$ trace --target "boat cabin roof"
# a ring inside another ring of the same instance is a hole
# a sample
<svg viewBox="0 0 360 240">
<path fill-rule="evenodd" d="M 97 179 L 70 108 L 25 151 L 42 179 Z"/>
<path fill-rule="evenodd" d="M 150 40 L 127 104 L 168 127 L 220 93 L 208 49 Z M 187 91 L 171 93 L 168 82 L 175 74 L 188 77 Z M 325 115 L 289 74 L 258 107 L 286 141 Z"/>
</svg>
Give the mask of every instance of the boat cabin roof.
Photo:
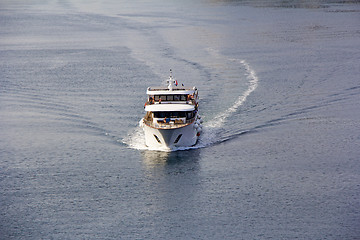
<svg viewBox="0 0 360 240">
<path fill-rule="evenodd" d="M 170 89 L 169 91 L 168 87 L 148 87 L 147 91 L 147 95 L 171 95 L 171 94 L 175 95 L 184 94 L 182 95 L 194 94 L 197 89 L 196 88 L 196 87 L 191 88 L 182 86 L 173 86 L 171 91 Z"/>
<path fill-rule="evenodd" d="M 187 111 L 191 111 L 195 110 L 195 106 L 194 105 L 186 104 L 155 104 L 151 105 L 147 105 L 145 108 L 145 111 L 158 112 L 171 112 L 182 111 L 180 112 Z"/>
</svg>

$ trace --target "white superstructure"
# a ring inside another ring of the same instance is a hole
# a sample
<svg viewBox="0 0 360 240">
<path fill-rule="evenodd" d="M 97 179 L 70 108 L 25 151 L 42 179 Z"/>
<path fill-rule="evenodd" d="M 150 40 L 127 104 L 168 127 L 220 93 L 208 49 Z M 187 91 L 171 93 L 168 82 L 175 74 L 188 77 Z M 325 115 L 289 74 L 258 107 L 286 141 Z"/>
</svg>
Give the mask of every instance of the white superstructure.
<svg viewBox="0 0 360 240">
<path fill-rule="evenodd" d="M 201 122 L 202 122 L 201 118 L 198 113 L 198 91 L 196 87 L 190 88 L 182 86 L 177 86 L 177 82 L 170 73 L 167 87 L 149 87 L 147 90 L 147 101 L 145 104 L 145 108 L 146 114 L 140 123 L 144 130 L 145 134 L 145 142 L 148 147 L 158 149 L 171 149 L 179 147 L 187 147 L 195 145 L 202 130 Z"/>
</svg>

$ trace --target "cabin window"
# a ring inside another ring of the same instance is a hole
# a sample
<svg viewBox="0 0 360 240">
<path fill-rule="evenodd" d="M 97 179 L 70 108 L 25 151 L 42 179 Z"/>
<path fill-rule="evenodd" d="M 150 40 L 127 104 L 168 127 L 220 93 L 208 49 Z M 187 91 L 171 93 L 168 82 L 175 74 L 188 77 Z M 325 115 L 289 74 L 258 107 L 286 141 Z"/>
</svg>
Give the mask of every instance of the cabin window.
<svg viewBox="0 0 360 240">
<path fill-rule="evenodd" d="M 165 116 L 165 112 L 154 112 L 154 118 L 164 118 Z"/>
<path fill-rule="evenodd" d="M 161 97 L 162 102 L 163 101 L 187 101 L 187 95 L 153 95 L 155 96 L 151 96 L 157 103 Z"/>
<path fill-rule="evenodd" d="M 187 112 L 187 119 L 191 119 L 192 117 L 192 112 Z"/>
<path fill-rule="evenodd" d="M 152 96 L 154 100 L 158 102 L 161 97 L 162 102 L 163 101 L 187 101 L 187 95 L 155 95 L 153 96 Z"/>
<path fill-rule="evenodd" d="M 186 117 L 186 113 L 184 112 L 177 112 L 177 116 L 180 118 L 182 118 Z"/>
<path fill-rule="evenodd" d="M 179 112 L 171 112 L 171 118 L 178 118 L 179 116 Z"/>
<path fill-rule="evenodd" d="M 186 117 L 187 119 L 191 119 L 195 117 L 195 115 L 196 111 L 190 111 L 186 112 Z"/>
<path fill-rule="evenodd" d="M 187 117 L 187 112 L 178 111 L 174 112 L 153 112 L 154 116 L 154 118 L 183 118 Z M 188 112 L 191 116 L 192 114 L 192 112 Z"/>
</svg>

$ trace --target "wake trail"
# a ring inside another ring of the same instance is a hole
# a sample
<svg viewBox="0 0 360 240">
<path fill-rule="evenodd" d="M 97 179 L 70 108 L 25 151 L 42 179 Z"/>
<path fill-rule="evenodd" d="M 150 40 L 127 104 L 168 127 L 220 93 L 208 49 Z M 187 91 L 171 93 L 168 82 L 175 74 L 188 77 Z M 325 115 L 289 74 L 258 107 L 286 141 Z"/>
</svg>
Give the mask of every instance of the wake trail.
<svg viewBox="0 0 360 240">
<path fill-rule="evenodd" d="M 233 105 L 228 108 L 224 111 L 215 116 L 212 120 L 208 122 L 204 122 L 203 127 L 203 131 L 196 145 L 191 147 L 181 147 L 174 149 L 170 149 L 173 151 L 185 150 L 202 148 L 218 143 L 225 141 L 219 137 L 225 122 L 226 122 L 229 117 L 238 110 L 240 106 L 242 106 L 250 94 L 255 91 L 258 86 L 259 80 L 256 73 L 254 69 L 252 69 L 249 63 L 244 60 L 234 59 L 228 59 L 228 61 L 237 62 L 244 67 L 246 79 L 248 80 L 248 86 L 246 90 L 236 99 Z M 124 143 L 130 147 L 139 150 L 149 150 L 164 151 L 164 149 L 152 149 L 148 148 L 145 144 L 145 135 L 141 127 L 139 126 L 121 142 Z"/>
<path fill-rule="evenodd" d="M 238 98 L 231 107 L 230 107 L 225 111 L 214 117 L 214 119 L 206 124 L 205 127 L 216 128 L 222 127 L 224 123 L 231 114 L 237 111 L 237 110 L 246 100 L 249 95 L 254 91 L 255 91 L 258 86 L 258 78 L 256 74 L 256 73 L 245 60 L 240 60 L 232 59 L 233 61 L 237 61 L 245 67 L 247 78 L 249 81 L 249 85 L 246 91 L 241 95 Z"/>
</svg>

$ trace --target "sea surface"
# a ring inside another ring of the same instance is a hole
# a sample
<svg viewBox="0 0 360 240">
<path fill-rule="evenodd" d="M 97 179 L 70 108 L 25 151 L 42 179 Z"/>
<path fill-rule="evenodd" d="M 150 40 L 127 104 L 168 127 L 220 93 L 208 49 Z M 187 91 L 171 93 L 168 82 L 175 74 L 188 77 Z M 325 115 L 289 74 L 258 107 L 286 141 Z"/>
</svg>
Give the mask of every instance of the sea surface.
<svg viewBox="0 0 360 240">
<path fill-rule="evenodd" d="M 360 239 L 360 1 L 203 0 L 109 0 L 103 1 L 67 0 L 0 0 L 0 239 L 289 239 Z M 147 149 L 139 122 L 143 115 L 147 87 L 165 84 L 171 68 L 178 83 L 198 87 L 200 96 L 199 111 L 204 121 L 203 132 L 197 145 L 169 152 Z"/>
</svg>

